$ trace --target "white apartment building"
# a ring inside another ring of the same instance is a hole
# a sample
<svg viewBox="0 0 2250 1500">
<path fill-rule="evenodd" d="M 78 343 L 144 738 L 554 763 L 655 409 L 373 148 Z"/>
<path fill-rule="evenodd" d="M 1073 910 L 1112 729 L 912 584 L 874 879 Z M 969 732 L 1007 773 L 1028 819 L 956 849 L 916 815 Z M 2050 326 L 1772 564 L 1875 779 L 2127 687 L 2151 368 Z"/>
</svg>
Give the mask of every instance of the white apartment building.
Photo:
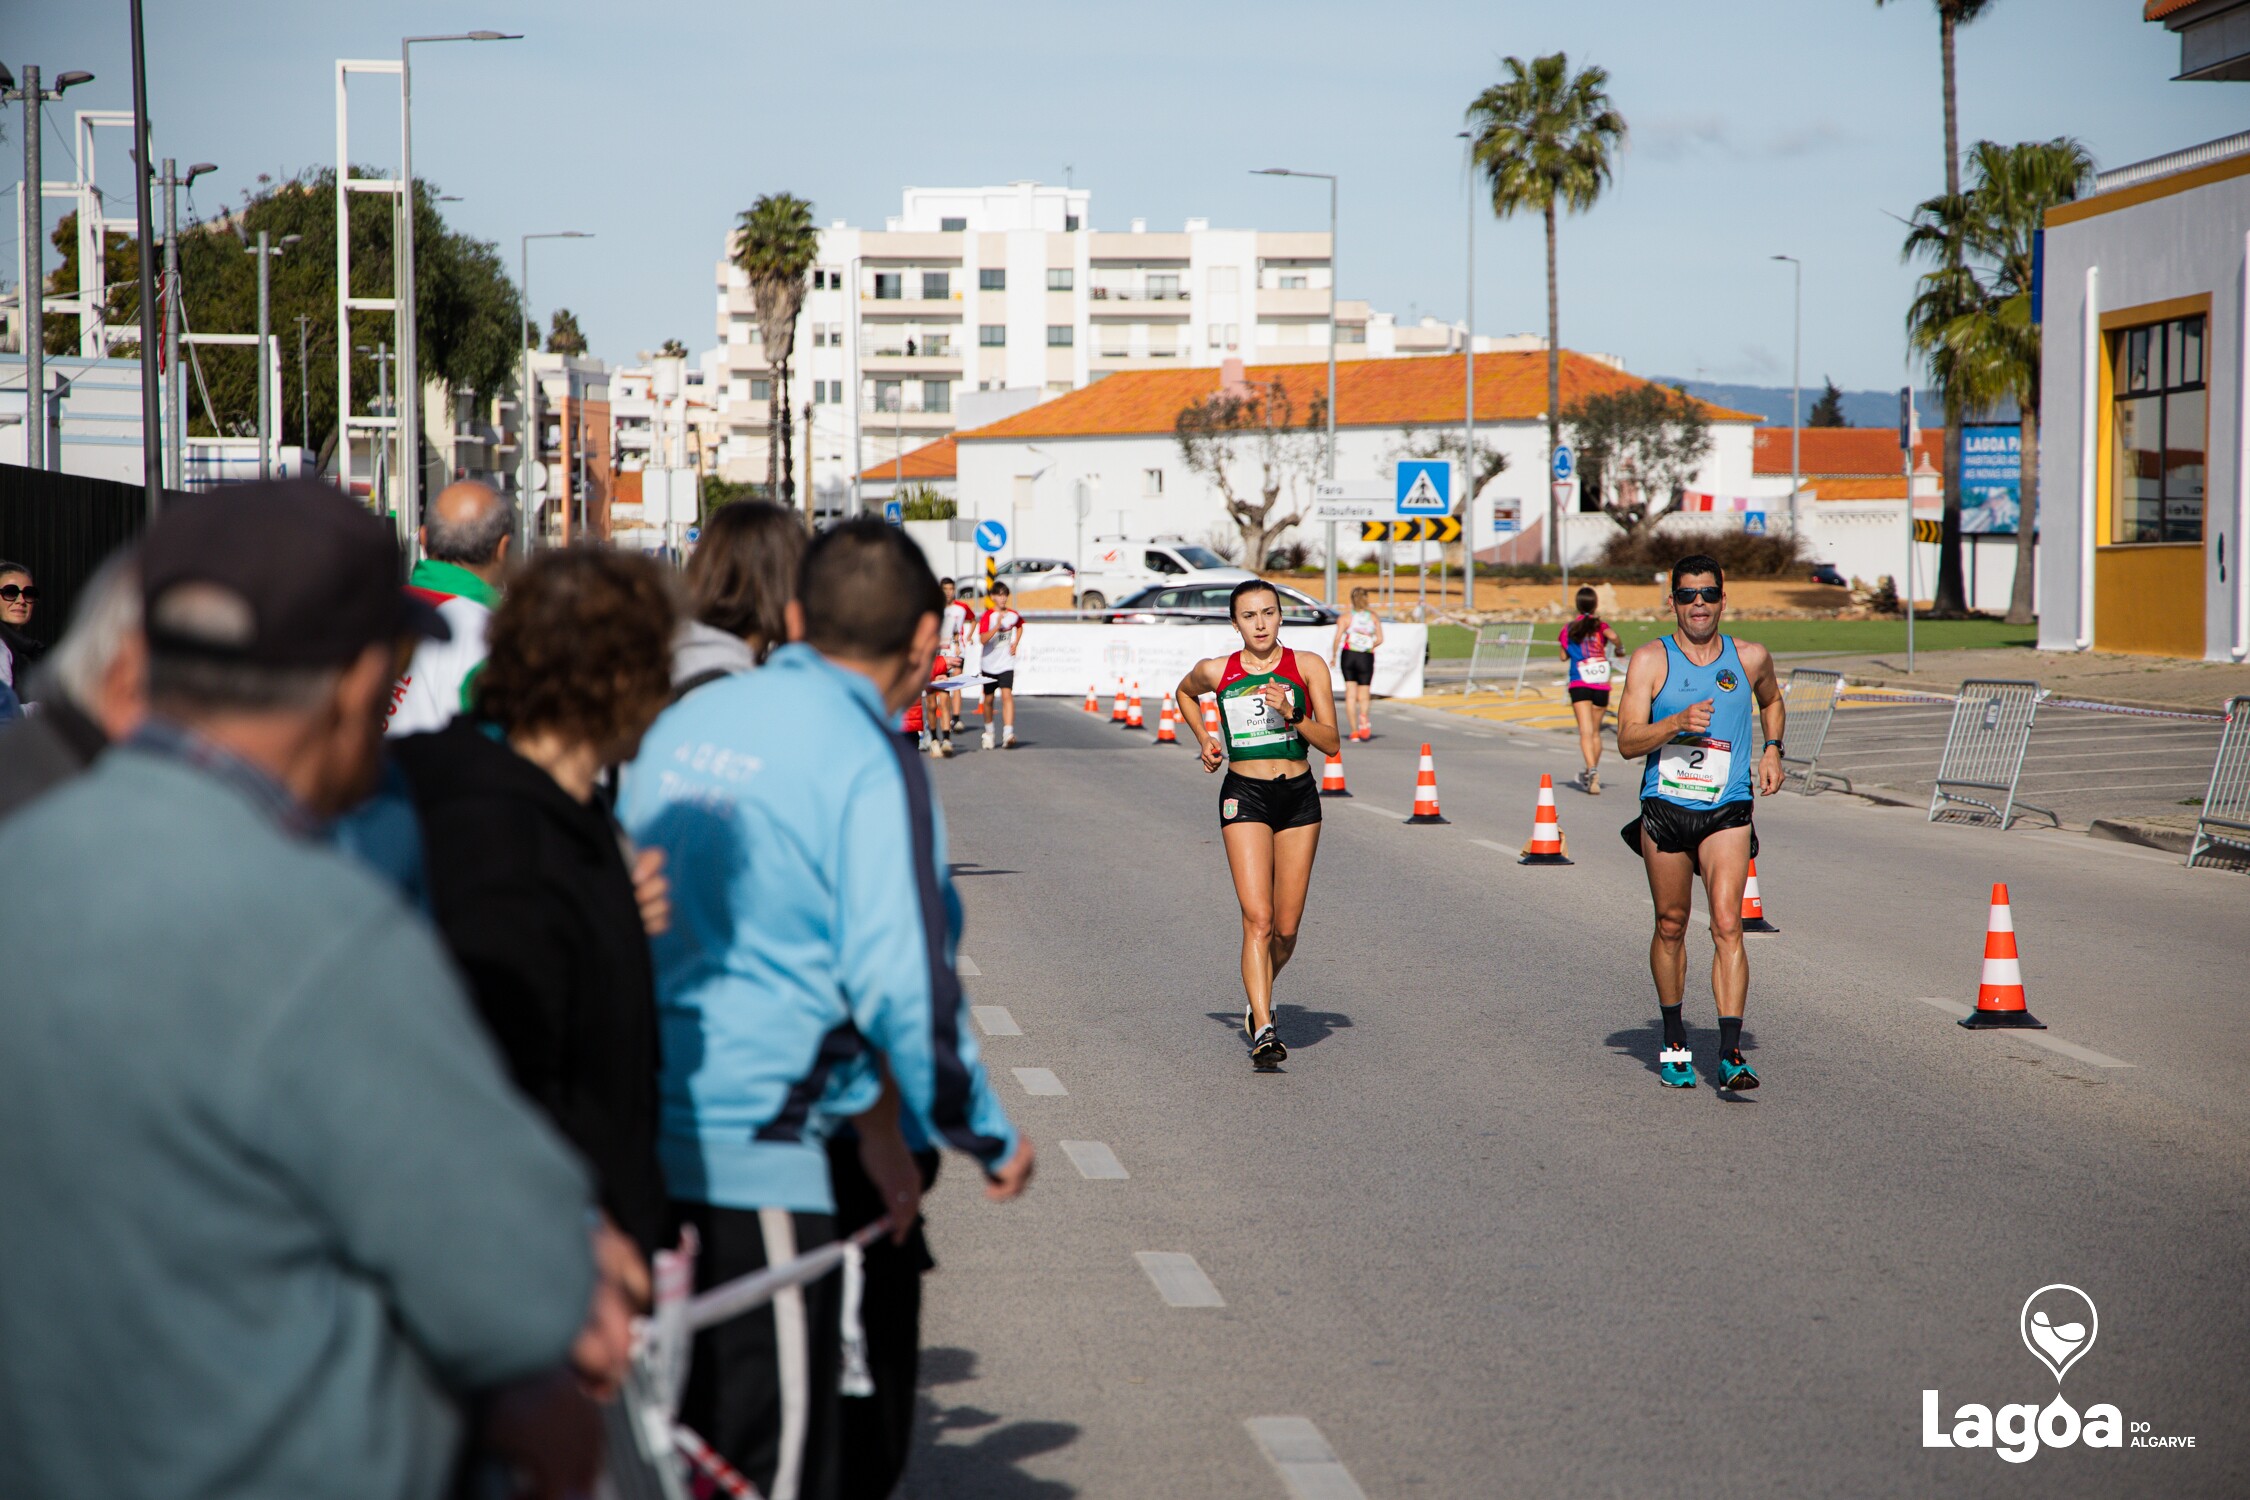
<svg viewBox="0 0 2250 1500">
<path fill-rule="evenodd" d="M 961 393 L 1005 390 L 1058 396 L 1120 371 L 1218 365 L 1230 356 L 1265 365 L 1326 361 L 1332 275 L 1328 233 L 1215 228 L 1195 217 L 1176 231 L 1153 230 L 1140 218 L 1121 231 L 1093 228 L 1089 191 L 1025 181 L 1002 187 L 904 190 L 901 212 L 877 231 L 837 222 L 825 229 L 791 353 L 793 440 L 800 484 L 810 455 L 814 492 L 824 512 L 846 508 L 852 475 L 951 433 Z M 722 427 L 718 468 L 726 479 L 760 481 L 766 476 L 771 373 L 747 278 L 724 257 L 718 264 L 717 316 L 725 384 L 717 399 Z M 1336 304 L 1339 354 L 1354 359 L 1458 350 L 1462 330 L 1428 319 L 1405 327 L 1360 300 Z"/>
</svg>

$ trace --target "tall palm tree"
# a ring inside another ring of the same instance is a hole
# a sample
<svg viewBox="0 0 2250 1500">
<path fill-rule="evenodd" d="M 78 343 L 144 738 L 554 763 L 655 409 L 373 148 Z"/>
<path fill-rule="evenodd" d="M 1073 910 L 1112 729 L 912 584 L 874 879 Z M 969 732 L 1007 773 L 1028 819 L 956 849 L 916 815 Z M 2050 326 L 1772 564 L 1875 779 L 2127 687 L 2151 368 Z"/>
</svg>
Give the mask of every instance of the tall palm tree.
<svg viewBox="0 0 2250 1500">
<path fill-rule="evenodd" d="M 1981 141 L 1971 151 L 1971 184 L 1961 196 L 1929 200 L 1917 211 L 1905 250 L 1939 262 L 1909 316 L 1909 340 L 1936 359 L 1941 350 L 1947 375 L 1961 386 L 1965 407 L 2011 397 L 2018 403 L 2021 429 L 2020 508 L 2015 572 L 2007 620 L 2021 624 L 2033 621 L 2033 539 L 2037 516 L 2037 450 L 2041 403 L 2041 338 L 2033 304 L 2036 237 L 2050 208 L 2075 199 L 2091 182 L 2094 161 L 2078 140 L 2059 138 L 2010 146 Z"/>
<path fill-rule="evenodd" d="M 1960 432 L 1964 409 L 1948 398 L 1945 405 L 1944 493 L 1939 575 L 1932 604 L 1938 614 L 1959 614 L 1965 610 L 1960 534 L 1961 495 L 1960 466 Z M 1987 12 L 1998 0 L 1931 0 L 1939 18 L 1941 49 L 1946 197 L 1957 198 L 1961 195 L 1959 160 L 1955 32 Z M 1879 8 L 1892 0 L 1874 0 Z"/>
<path fill-rule="evenodd" d="M 769 371 L 769 426 L 767 495 L 785 506 L 795 503 L 790 415 L 787 391 L 796 325 L 805 298 L 807 275 L 817 259 L 819 244 L 810 202 L 787 193 L 761 195 L 739 218 L 732 261 L 749 278 Z"/>
<path fill-rule="evenodd" d="M 1465 113 L 1473 133 L 1472 158 L 1486 175 L 1496 216 L 1504 218 L 1536 208 L 1544 217 L 1548 324 L 1548 444 L 1550 456 L 1558 444 L 1561 407 L 1559 384 L 1559 304 L 1557 280 L 1557 211 L 1585 212 L 1612 181 L 1614 155 L 1625 143 L 1628 125 L 1606 94 L 1607 70 L 1592 65 L 1572 75 L 1563 52 L 1524 62 L 1512 56 L 1503 60 L 1504 79 L 1484 89 Z M 1560 517 L 1548 527 L 1551 556 L 1561 557 Z"/>
</svg>

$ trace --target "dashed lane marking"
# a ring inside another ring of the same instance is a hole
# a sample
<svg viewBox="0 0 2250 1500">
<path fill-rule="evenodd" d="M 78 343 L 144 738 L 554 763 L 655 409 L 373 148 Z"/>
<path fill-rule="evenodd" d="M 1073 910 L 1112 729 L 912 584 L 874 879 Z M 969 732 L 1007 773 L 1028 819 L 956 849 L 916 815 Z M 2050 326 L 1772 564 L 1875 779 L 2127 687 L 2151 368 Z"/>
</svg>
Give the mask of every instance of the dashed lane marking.
<svg viewBox="0 0 2250 1500">
<path fill-rule="evenodd" d="M 1365 1493 L 1337 1457 L 1315 1424 L 1307 1417 L 1285 1416 L 1247 1419 L 1244 1426 L 1281 1479 L 1293 1500 L 1366 1500 Z"/>
<path fill-rule="evenodd" d="M 1027 1067 L 1017 1067 L 1012 1070 L 1019 1084 L 1028 1095 L 1039 1097 L 1056 1097 L 1067 1096 L 1067 1090 L 1053 1071 L 1045 1068 Z"/>
<path fill-rule="evenodd" d="M 980 977 L 982 972 L 974 960 L 965 955 L 957 955 L 957 974 L 966 977 Z"/>
<path fill-rule="evenodd" d="M 1354 799 L 1345 805 L 1378 814 L 1386 818 L 1396 820 L 1401 819 L 1406 815 L 1367 802 Z"/>
<path fill-rule="evenodd" d="M 1516 855 L 1518 851 L 1498 842 L 1491 840 L 1478 838 L 1470 840 L 1472 843 L 1499 853 L 1510 855 Z"/>
<path fill-rule="evenodd" d="M 1084 1178 L 1100 1180 L 1126 1180 L 1130 1175 L 1119 1160 L 1110 1146 L 1103 1142 L 1065 1140 L 1060 1142 L 1061 1148 Z"/>
<path fill-rule="evenodd" d="M 1224 1307 L 1226 1302 L 1190 1253 L 1138 1251 L 1134 1257 L 1168 1305 L 1176 1307 Z"/>
<path fill-rule="evenodd" d="M 971 1009 L 981 1031 L 986 1037 L 1009 1036 L 1022 1036 L 1023 1032 L 1007 1007 L 995 1005 L 973 1005 Z"/>
<path fill-rule="evenodd" d="M 2004 1034 L 2096 1067 L 2115 1069 L 2133 1068 L 2138 1065 L 2113 1058 L 2108 1055 L 2055 1037 L 2045 1032 L 2026 1029 L 2007 1029 Z M 1915 997 L 1918 1002 L 1940 1010 L 1958 1020 L 1971 1014 L 1971 1007 L 1947 998 L 1935 997 Z"/>
</svg>

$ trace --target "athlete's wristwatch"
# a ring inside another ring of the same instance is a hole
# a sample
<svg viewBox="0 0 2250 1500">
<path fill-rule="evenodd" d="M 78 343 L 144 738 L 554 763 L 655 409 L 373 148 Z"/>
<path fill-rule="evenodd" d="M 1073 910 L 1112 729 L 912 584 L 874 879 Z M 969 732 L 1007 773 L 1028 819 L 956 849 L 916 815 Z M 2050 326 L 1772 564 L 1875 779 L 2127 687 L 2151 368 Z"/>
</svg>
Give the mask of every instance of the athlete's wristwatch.
<svg viewBox="0 0 2250 1500">
<path fill-rule="evenodd" d="M 1301 722 L 1307 715 L 1307 705 L 1298 702 L 1294 707 L 1292 713 L 1288 715 L 1285 721 L 1287 725 L 1294 726 Z"/>
<path fill-rule="evenodd" d="M 1782 748 L 1784 745 L 1784 741 L 1780 739 L 1767 739 L 1764 743 L 1764 748 Z"/>
</svg>

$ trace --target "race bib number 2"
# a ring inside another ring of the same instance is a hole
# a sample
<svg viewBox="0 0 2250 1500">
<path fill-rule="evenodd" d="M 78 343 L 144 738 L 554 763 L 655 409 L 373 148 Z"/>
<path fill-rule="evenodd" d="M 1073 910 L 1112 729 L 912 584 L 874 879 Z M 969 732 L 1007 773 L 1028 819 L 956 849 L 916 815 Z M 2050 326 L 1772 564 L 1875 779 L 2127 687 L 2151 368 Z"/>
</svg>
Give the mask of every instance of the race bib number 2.
<svg viewBox="0 0 2250 1500">
<path fill-rule="evenodd" d="M 1731 763 L 1731 744 L 1722 740 L 1685 738 L 1664 744 L 1658 751 L 1658 793 L 1679 801 L 1709 804 L 1716 803 L 1729 778 Z"/>
</svg>

